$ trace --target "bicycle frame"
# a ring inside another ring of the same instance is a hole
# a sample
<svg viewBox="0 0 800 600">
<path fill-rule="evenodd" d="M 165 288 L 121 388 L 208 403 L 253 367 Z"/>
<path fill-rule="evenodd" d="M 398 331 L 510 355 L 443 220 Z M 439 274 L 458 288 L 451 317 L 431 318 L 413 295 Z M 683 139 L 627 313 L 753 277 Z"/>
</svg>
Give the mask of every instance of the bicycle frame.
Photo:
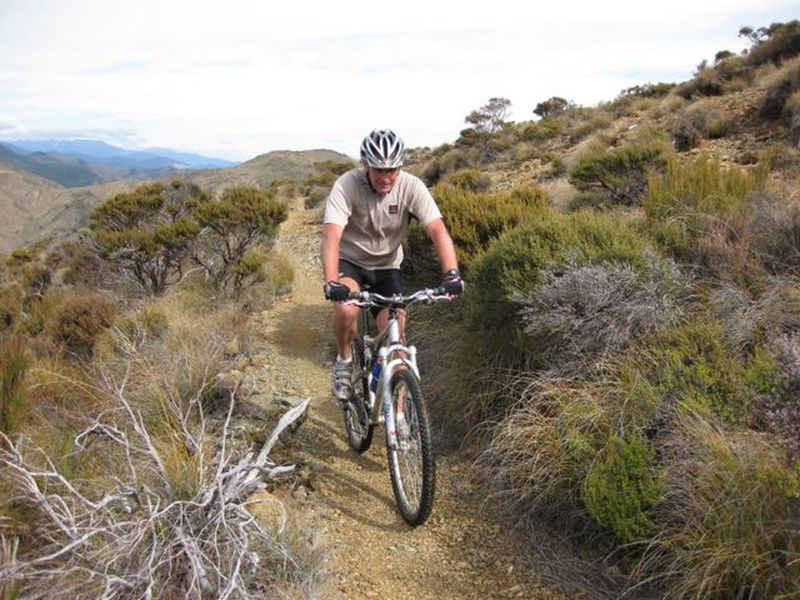
<svg viewBox="0 0 800 600">
<path fill-rule="evenodd" d="M 390 449 L 397 450 L 396 418 L 391 396 L 391 382 L 393 374 L 400 368 L 409 368 L 420 379 L 416 356 L 417 351 L 415 346 L 402 344 L 398 311 L 417 303 L 430 303 L 442 300 L 451 300 L 450 296 L 442 294 L 441 290 L 424 289 L 407 296 L 399 295 L 389 298 L 368 292 L 358 292 L 352 295 L 349 302 L 362 308 L 362 337 L 364 352 L 364 369 L 369 371 L 359 373 L 360 378 L 366 375 L 368 386 L 367 410 L 372 425 L 385 423 L 388 444 Z M 380 306 L 389 309 L 389 315 L 386 327 L 374 336 L 369 336 L 369 318 L 366 309 L 372 306 Z M 381 370 L 376 387 L 377 393 L 372 391 L 372 364 L 376 351 Z"/>
<path fill-rule="evenodd" d="M 368 336 L 369 317 L 366 307 L 362 307 L 363 343 L 368 382 L 368 411 L 373 425 L 385 422 L 389 448 L 397 449 L 396 419 L 390 389 L 392 375 L 402 365 L 414 371 L 415 375 L 420 378 L 416 360 L 417 351 L 415 346 L 402 344 L 398 308 L 390 306 L 388 322 L 385 328 L 374 336 Z M 377 393 L 372 391 L 373 376 L 371 367 L 377 349 L 377 362 L 381 365 L 380 375 L 376 387 Z"/>
</svg>

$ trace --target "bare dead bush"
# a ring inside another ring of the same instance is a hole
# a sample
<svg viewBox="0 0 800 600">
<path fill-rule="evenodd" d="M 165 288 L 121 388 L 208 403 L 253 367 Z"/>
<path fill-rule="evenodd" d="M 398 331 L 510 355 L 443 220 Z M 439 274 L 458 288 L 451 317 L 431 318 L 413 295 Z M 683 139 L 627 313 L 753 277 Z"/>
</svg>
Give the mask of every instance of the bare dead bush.
<svg viewBox="0 0 800 600">
<path fill-rule="evenodd" d="M 128 394 L 130 368 L 117 377 L 105 370 L 102 381 L 113 404 L 75 436 L 70 462 L 93 465 L 88 474 L 65 475 L 61 460 L 49 455 L 23 435 L 14 440 L 0 433 L 0 479 L 4 499 L 33 525 L 26 551 L 17 551 L 14 540 L 19 526 L 13 519 L 0 520 L 3 548 L 15 550 L 1 552 L 0 579 L 6 586 L 17 586 L 27 598 L 51 598 L 56 591 L 61 597 L 82 598 L 239 598 L 262 597 L 265 585 L 283 579 L 300 578 L 301 567 L 284 542 L 285 518 L 276 531 L 266 529 L 248 510 L 250 494 L 264 486 L 264 480 L 292 473 L 294 465 L 278 465 L 269 457 L 280 433 L 305 412 L 308 400 L 284 414 L 258 452 L 241 448 L 241 432 L 232 426 L 233 392 L 224 420 L 210 420 L 204 413 L 201 392 L 186 401 L 165 404 L 164 426 L 154 429 Z"/>
</svg>

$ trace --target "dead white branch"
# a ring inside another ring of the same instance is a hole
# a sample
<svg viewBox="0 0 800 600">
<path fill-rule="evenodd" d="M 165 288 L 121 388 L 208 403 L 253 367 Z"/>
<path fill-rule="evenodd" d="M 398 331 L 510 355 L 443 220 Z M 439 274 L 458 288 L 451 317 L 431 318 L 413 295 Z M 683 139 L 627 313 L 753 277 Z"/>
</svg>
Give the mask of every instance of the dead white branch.
<svg viewBox="0 0 800 600">
<path fill-rule="evenodd" d="M 249 583 L 263 561 L 260 552 L 286 561 L 286 555 L 275 535 L 259 525 L 247 508 L 247 496 L 264 483 L 264 479 L 290 473 L 295 466 L 275 464 L 269 456 L 280 433 L 298 419 L 308 407 L 309 399 L 284 414 L 260 450 L 240 454 L 231 421 L 234 393 L 224 422 L 218 423 L 217 444 L 209 443 L 199 395 L 186 404 L 172 402 L 169 409 L 176 412 L 177 433 L 188 456 L 185 461 L 195 469 L 189 486 L 161 454 L 156 434 L 148 428 L 146 417 L 126 397 L 127 372 L 118 384 L 109 375 L 105 380 L 119 409 L 107 411 L 76 436 L 73 455 L 97 453 L 117 457 L 116 469 L 90 481 L 74 481 L 59 472 L 47 455 L 23 438 L 12 440 L 0 432 L 0 471 L 15 506 L 25 506 L 35 516 L 38 534 L 36 551 L 20 558 L 16 538 L 0 537 L 0 580 L 6 588 L 19 584 L 25 598 L 49 598 L 58 595 L 80 598 L 152 598 L 175 596 L 190 598 L 248 598 L 253 595 Z M 7 524 L 0 521 L 0 535 Z"/>
</svg>

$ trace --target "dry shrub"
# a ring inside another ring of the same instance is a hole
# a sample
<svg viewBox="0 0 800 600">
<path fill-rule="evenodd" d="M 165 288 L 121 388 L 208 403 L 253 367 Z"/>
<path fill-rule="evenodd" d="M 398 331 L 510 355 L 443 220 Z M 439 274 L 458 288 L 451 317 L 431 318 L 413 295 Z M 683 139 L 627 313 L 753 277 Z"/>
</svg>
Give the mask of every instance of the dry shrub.
<svg viewBox="0 0 800 600">
<path fill-rule="evenodd" d="M 761 194 L 753 199 L 750 215 L 749 227 L 753 237 L 753 249 L 765 266 L 775 273 L 797 273 L 800 268 L 800 201 L 778 195 L 769 196 Z"/>
<path fill-rule="evenodd" d="M 263 270 L 266 284 L 272 297 L 286 293 L 291 289 L 294 282 L 295 274 L 292 262 L 286 255 L 278 251 L 272 250 L 263 265 Z"/>
<path fill-rule="evenodd" d="M 72 296 L 68 296 L 61 304 L 53 322 L 51 334 L 56 341 L 64 345 L 66 352 L 81 357 L 89 357 L 93 352 L 95 343 L 99 335 L 112 324 L 117 310 L 116 304 L 107 296 L 99 293 L 91 293 Z"/>
<path fill-rule="evenodd" d="M 518 308 L 513 298 L 520 293 L 526 294 L 542 280 L 542 271 L 572 259 L 578 264 L 618 263 L 641 267 L 646 263 L 646 241 L 635 230 L 623 214 L 581 212 L 564 215 L 548 211 L 538 215 L 527 223 L 503 234 L 473 261 L 470 277 L 471 288 L 467 295 L 468 318 L 470 326 L 484 336 L 484 347 L 490 347 L 518 365 L 532 362 L 520 350 L 527 346 L 521 324 L 510 316 L 515 315 Z"/>
<path fill-rule="evenodd" d="M 790 598 L 800 587 L 800 540 L 797 533 L 800 521 L 797 505 L 800 494 L 800 472 L 786 465 L 785 458 L 757 433 L 724 431 L 711 422 L 688 414 L 681 421 L 675 436 L 661 449 L 669 466 L 667 474 L 667 494 L 656 512 L 665 529 L 651 542 L 639 571 L 666 578 L 671 585 L 669 598 Z"/>
<path fill-rule="evenodd" d="M 445 447 L 459 446 L 473 440 L 472 434 L 481 434 L 475 427 L 483 422 L 493 412 L 495 392 L 501 379 L 498 374 L 503 368 L 484 347 L 484 337 L 462 323 L 459 318 L 459 307 L 454 305 L 424 307 L 416 311 L 408 325 L 409 342 L 416 344 L 426 400 L 434 416 L 432 423 L 438 430 L 435 436 L 437 443 Z"/>
<path fill-rule="evenodd" d="M 731 279 L 746 287 L 756 284 L 765 273 L 762 263 L 753 251 L 753 240 L 748 228 L 750 221 L 746 213 L 712 215 L 702 214 L 697 216 L 696 221 L 698 232 L 693 242 L 689 258 L 693 264 L 703 268 L 706 275 L 722 280 Z"/>
<path fill-rule="evenodd" d="M 784 117 L 784 110 L 791 96 L 800 89 L 800 56 L 787 63 L 764 78 L 763 84 L 766 88 L 763 100 L 759 108 L 759 114 L 763 119 L 774 120 Z"/>
<path fill-rule="evenodd" d="M 784 120 L 787 124 L 791 140 L 794 146 L 800 145 L 800 90 L 795 90 L 788 98 L 783 109 L 783 116 Z"/>
<path fill-rule="evenodd" d="M 709 101 L 701 101 L 691 105 L 684 111 L 675 116 L 672 126 L 672 134 L 676 149 L 680 151 L 686 151 L 697 146 L 703 138 L 715 139 L 725 136 L 730 126 L 730 118 L 716 105 Z"/>
<path fill-rule="evenodd" d="M 466 170 L 457 171 L 449 174 L 443 178 L 442 183 L 448 184 L 464 190 L 480 193 L 487 192 L 491 187 L 492 183 L 491 178 L 487 173 L 483 173 L 475 169 L 464 169 Z"/>
<path fill-rule="evenodd" d="M 56 466 L 59 461 L 23 437 L 14 443 L 0 433 L 0 477 L 16 511 L 24 508 L 33 529 L 26 533 L 25 550 L 0 564 L 0 581 L 18 584 L 28 598 L 49 598 L 54 590 L 67 597 L 117 598 L 122 597 L 243 598 L 262 597 L 266 591 L 279 592 L 281 583 L 313 580 L 317 570 L 311 575 L 297 571 L 312 567 L 303 556 L 296 562 L 284 540 L 284 525 L 270 532 L 256 521 L 248 509 L 247 496 L 265 486 L 261 479 L 270 479 L 293 471 L 294 465 L 278 465 L 268 457 L 281 431 L 302 415 L 308 401 L 284 415 L 257 453 L 242 448 L 230 423 L 233 397 L 223 423 L 206 420 L 198 402 L 174 415 L 177 425 L 172 441 L 154 432 L 125 396 L 125 382 L 106 378 L 107 391 L 116 406 L 77 433 L 72 446 L 72 456 L 92 455 L 91 464 L 102 464 L 101 473 L 88 477 L 83 471 L 73 476 Z M 0 522 L 2 536 L 18 534 L 7 520 Z M 219 440 L 218 444 L 205 443 L 209 434 Z"/>
<path fill-rule="evenodd" d="M 790 333 L 784 333 L 766 343 L 765 350 L 759 357 L 761 361 L 760 369 L 755 373 L 760 381 L 759 393 L 753 402 L 761 425 L 776 436 L 776 440 L 781 447 L 785 448 L 789 456 L 795 459 L 800 459 L 800 438 L 797 434 L 800 429 L 800 333 L 796 330 Z"/>
<path fill-rule="evenodd" d="M 689 281 L 672 261 L 648 253 L 644 267 L 606 263 L 577 265 L 574 261 L 547 268 L 542 273 L 542 282 L 529 293 L 517 296 L 518 310 L 528 341 L 529 353 L 540 357 L 537 362 L 549 371 L 563 375 L 601 366 L 612 356 L 626 347 L 630 341 L 662 326 L 676 324 L 683 314 L 683 306 L 689 294 Z"/>
<path fill-rule="evenodd" d="M 717 286 L 709 293 L 709 305 L 723 327 L 726 340 L 734 347 L 743 352 L 751 351 L 761 340 L 773 339 L 785 333 L 800 330 L 800 293 L 794 281 L 782 278 L 773 278 L 762 281 L 763 290 L 758 293 L 748 292 L 740 287 L 732 284 Z"/>
</svg>

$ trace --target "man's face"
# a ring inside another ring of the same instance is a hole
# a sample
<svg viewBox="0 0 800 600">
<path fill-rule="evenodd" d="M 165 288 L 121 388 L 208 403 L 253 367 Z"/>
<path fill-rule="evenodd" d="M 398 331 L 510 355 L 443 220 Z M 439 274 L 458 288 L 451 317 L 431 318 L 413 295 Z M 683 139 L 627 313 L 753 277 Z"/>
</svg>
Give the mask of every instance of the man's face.
<svg viewBox="0 0 800 600">
<path fill-rule="evenodd" d="M 389 193 L 392 189 L 396 181 L 400 171 L 400 167 L 394 168 L 377 168 L 367 165 L 368 177 L 373 189 L 378 193 L 384 195 Z"/>
</svg>

